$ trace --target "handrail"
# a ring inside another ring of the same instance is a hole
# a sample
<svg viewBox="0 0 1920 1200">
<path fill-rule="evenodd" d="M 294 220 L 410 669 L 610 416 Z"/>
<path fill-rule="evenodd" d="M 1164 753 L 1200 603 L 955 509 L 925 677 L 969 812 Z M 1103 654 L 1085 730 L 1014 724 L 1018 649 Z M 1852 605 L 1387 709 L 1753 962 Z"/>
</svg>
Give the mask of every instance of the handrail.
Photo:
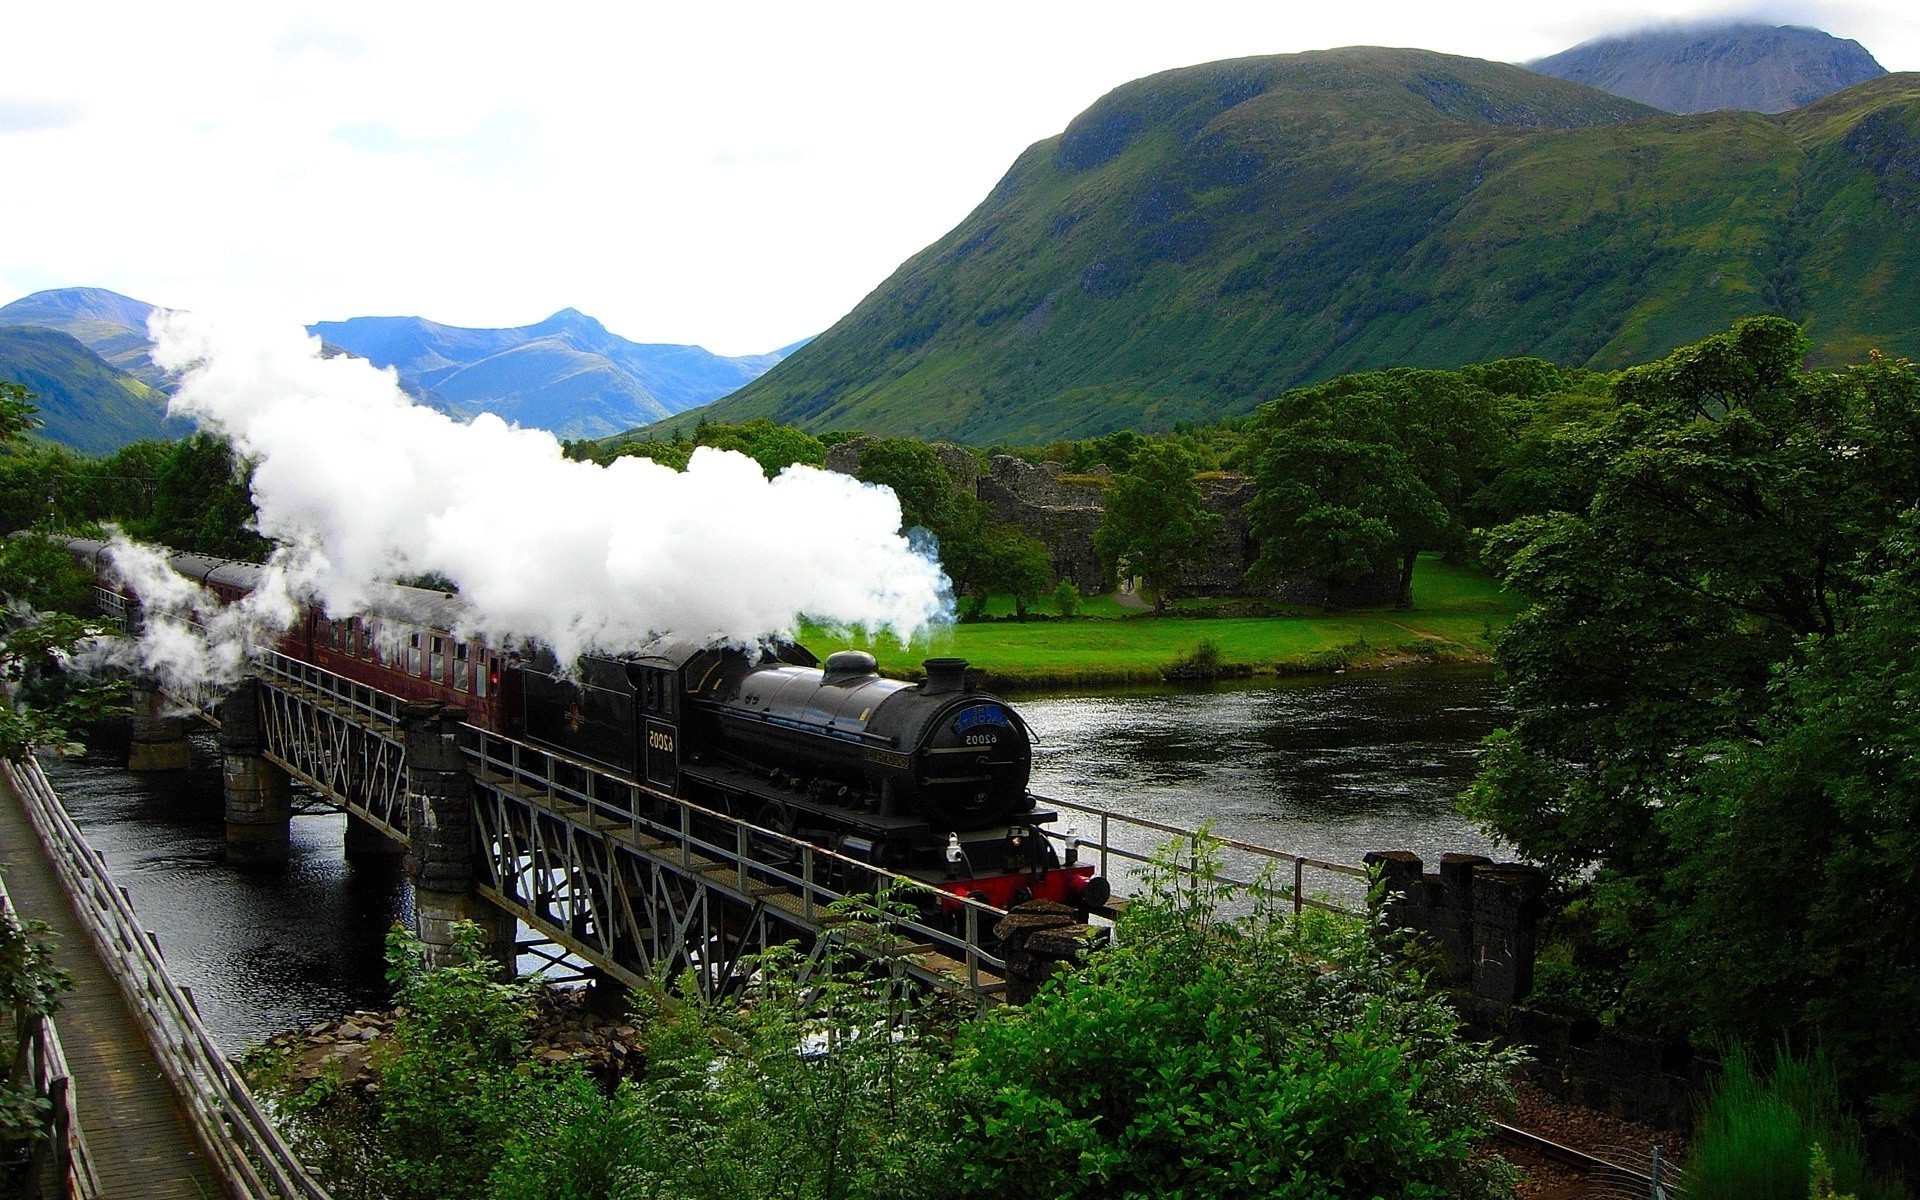
<svg viewBox="0 0 1920 1200">
<path fill-rule="evenodd" d="M 28 759 L 21 763 L 0 762 L 0 770 L 13 786 L 102 961 L 120 989 L 212 1163 L 234 1194 L 242 1200 L 331 1200 L 327 1192 L 306 1172 L 205 1028 L 190 997 L 171 979 L 155 937 L 144 929 L 126 894 L 112 883 L 104 857 L 90 847 L 58 799 L 38 762 Z"/>
<path fill-rule="evenodd" d="M 1363 880 L 1371 878 L 1365 868 L 1224 837 L 1208 836 L 1209 843 L 1291 871 L 1291 885 L 1282 884 L 1277 894 L 1290 901 L 1296 914 L 1309 907 L 1330 912 L 1362 915 L 1364 909 L 1306 895 L 1305 872 L 1310 869 L 1326 874 Z M 1095 845 L 1099 855 L 1098 873 L 1111 879 L 1110 859 L 1145 865 L 1159 861 L 1153 853 L 1114 844 L 1113 827 L 1138 830 L 1149 845 L 1156 838 L 1199 839 L 1198 831 L 1122 814 L 1109 809 L 1051 797 L 1040 797 L 1040 803 L 1099 820 L 1099 831 Z M 1241 878 L 1223 873 L 1212 876 L 1215 881 L 1244 889 L 1261 887 L 1259 878 Z M 1064 843 L 1077 835 L 1044 826 L 1041 831 L 1052 841 Z M 1199 875 L 1197 862 L 1191 860 L 1172 865 L 1191 879 Z"/>
<path fill-rule="evenodd" d="M 66 1200 L 97 1200 L 102 1190 L 77 1115 L 77 1103 L 71 1084 L 71 1075 L 55 1023 L 51 1017 L 35 1017 L 32 1034 L 22 1047 L 25 1061 L 14 1066 L 28 1068 L 37 1093 L 47 1098 L 52 1108 L 52 1147 Z M 0 919 L 19 926 L 18 916 L 4 885 L 0 880 Z"/>
</svg>

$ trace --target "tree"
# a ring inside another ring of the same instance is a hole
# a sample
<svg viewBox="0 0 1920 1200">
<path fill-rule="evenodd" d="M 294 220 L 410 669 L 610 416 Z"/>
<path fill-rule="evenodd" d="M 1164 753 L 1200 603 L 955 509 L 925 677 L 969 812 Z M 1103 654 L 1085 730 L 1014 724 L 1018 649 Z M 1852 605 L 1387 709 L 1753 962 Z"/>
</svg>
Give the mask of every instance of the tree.
<svg viewBox="0 0 1920 1200">
<path fill-rule="evenodd" d="M 1154 594 L 1156 610 L 1164 610 L 1183 569 L 1205 562 L 1221 517 L 1206 510 L 1195 479 L 1192 459 L 1180 446 L 1165 442 L 1150 442 L 1136 449 L 1131 469 L 1117 477 L 1107 491 L 1105 508 L 1095 535 L 1095 545 L 1111 570 L 1123 576 L 1138 576 Z"/>
<path fill-rule="evenodd" d="M 1877 360 L 1841 375 L 1802 376 L 1798 364 L 1806 346 L 1796 326 L 1777 318 L 1758 318 L 1619 378 L 1614 415 L 1559 446 L 1596 483 L 1585 508 L 1524 517 L 1489 533 L 1482 554 L 1528 604 L 1501 640 L 1515 720 L 1491 742 L 1470 799 L 1471 811 L 1496 826 L 1524 852 L 1567 876 L 1600 862 L 1634 875 L 1667 863 L 1653 819 L 1671 786 L 1689 779 L 1713 742 L 1753 736 L 1775 665 L 1797 658 L 1799 639 L 1836 633 L 1861 585 L 1853 566 L 1902 509 L 1920 498 L 1920 384 L 1909 365 Z"/>
<path fill-rule="evenodd" d="M 0 380 L 0 444 L 15 443 L 42 424 L 37 417 L 38 408 L 32 402 L 34 394 L 20 384 Z"/>
<path fill-rule="evenodd" d="M 1421 551 L 1454 547 L 1464 542 L 1463 511 L 1499 438 L 1498 409 L 1491 394 L 1452 372 L 1401 370 L 1350 375 L 1323 385 L 1296 390 L 1262 407 L 1249 431 L 1245 455 L 1252 461 L 1257 493 L 1248 510 L 1261 550 L 1249 576 L 1269 582 L 1304 576 L 1319 578 L 1335 593 L 1373 579 L 1393 579 L 1398 603 L 1410 605 L 1412 575 Z"/>
<path fill-rule="evenodd" d="M 1920 686 L 1920 439 L 1920 373 L 1882 355 L 1841 373 L 1804 373 L 1805 338 L 1789 321 L 1759 317 L 1617 378 L 1614 409 L 1547 441 L 1585 504 L 1517 519 L 1489 533 L 1483 554 L 1528 604 L 1499 643 L 1514 718 L 1490 740 L 1464 806 L 1528 856 L 1552 869 L 1588 919 L 1559 929 L 1590 985 L 1621 1016 L 1677 1035 L 1815 1038 L 1831 1052 L 1854 1101 L 1910 1131 L 1920 1110 L 1920 1040 L 1904 1015 L 1920 1004 L 1920 948 L 1904 898 L 1914 886 L 1920 799 L 1911 697 Z"/>
<path fill-rule="evenodd" d="M 856 477 L 866 482 L 887 486 L 893 490 L 901 505 L 903 530 L 921 526 L 939 533 L 952 519 L 955 491 L 952 481 L 933 449 L 924 442 L 906 438 L 882 438 L 870 442 L 862 448 Z"/>
<path fill-rule="evenodd" d="M 144 538 L 179 550 L 260 562 L 271 547 L 254 529 L 256 514 L 250 495 L 251 467 L 236 458 L 228 441 L 212 434 L 197 433 L 177 443 L 158 469 L 151 518 L 136 531 Z"/>
<path fill-rule="evenodd" d="M 988 519 L 986 506 L 970 494 L 956 491 L 951 497 L 947 520 L 938 532 L 941 562 L 954 584 L 956 594 L 966 602 L 968 616 L 978 617 L 992 594 L 1013 596 L 1018 616 L 1024 621 L 1028 604 L 1046 590 L 1053 580 L 1051 556 L 1045 545 L 1011 525 Z"/>
</svg>

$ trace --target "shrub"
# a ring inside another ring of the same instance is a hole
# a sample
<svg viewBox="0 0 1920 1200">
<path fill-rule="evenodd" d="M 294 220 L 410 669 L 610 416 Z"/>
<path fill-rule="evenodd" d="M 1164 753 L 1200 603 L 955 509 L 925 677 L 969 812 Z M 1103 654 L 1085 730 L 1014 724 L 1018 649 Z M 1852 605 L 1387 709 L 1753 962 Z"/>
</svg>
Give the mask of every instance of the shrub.
<svg viewBox="0 0 1920 1200">
<path fill-rule="evenodd" d="M 1516 1057 L 1461 1041 L 1458 1020 L 1411 971 L 1394 963 L 1362 922 L 1315 912 L 1296 918 L 1217 881 L 1217 856 L 1203 850 L 1200 879 L 1190 882 L 1162 865 L 1121 917 L 1112 948 L 1096 953 L 1083 971 L 1051 981 L 1028 1006 L 1000 1010 L 961 1031 L 949 1081 L 969 1148 L 962 1176 L 967 1194 L 1012 1197 L 1488 1197 L 1506 1194 L 1510 1174 L 1497 1158 L 1476 1152 L 1495 1110 L 1510 1099 L 1505 1078 Z"/>
<path fill-rule="evenodd" d="M 1071 618 L 1078 615 L 1082 608 L 1083 599 L 1077 587 L 1072 580 L 1063 578 L 1059 582 L 1053 593 L 1053 601 L 1056 612 L 1063 618 Z"/>
<path fill-rule="evenodd" d="M 1858 1127 L 1840 1108 L 1838 1079 L 1825 1053 L 1817 1050 L 1801 1060 L 1784 1049 L 1776 1051 L 1771 1072 L 1764 1074 L 1744 1049 L 1736 1046 L 1724 1056 L 1721 1080 L 1710 1097 L 1692 1143 L 1685 1175 L 1690 1200 L 1802 1200 L 1811 1195 L 1845 1193 L 1871 1200 L 1896 1200 L 1907 1195 L 1904 1187 L 1873 1179 L 1867 1168 Z"/>
</svg>

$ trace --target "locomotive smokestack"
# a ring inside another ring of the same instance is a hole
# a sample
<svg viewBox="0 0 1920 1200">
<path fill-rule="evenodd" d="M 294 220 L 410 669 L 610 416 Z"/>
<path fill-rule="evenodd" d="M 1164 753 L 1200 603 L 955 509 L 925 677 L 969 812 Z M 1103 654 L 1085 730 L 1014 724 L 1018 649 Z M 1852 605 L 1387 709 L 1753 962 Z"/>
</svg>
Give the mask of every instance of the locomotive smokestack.
<svg viewBox="0 0 1920 1200">
<path fill-rule="evenodd" d="M 923 693 L 928 695 L 958 692 L 965 690 L 967 659 L 953 657 L 926 659 L 923 664 L 926 675 L 922 688 Z"/>
</svg>

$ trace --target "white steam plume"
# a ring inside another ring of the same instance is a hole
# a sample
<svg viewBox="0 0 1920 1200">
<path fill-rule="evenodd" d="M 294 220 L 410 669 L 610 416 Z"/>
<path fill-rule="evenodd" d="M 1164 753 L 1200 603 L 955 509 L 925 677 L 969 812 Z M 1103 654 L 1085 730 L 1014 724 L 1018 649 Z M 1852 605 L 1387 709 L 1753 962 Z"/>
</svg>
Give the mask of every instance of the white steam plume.
<svg viewBox="0 0 1920 1200">
<path fill-rule="evenodd" d="M 383 600 L 394 578 L 433 573 L 452 581 L 471 608 L 464 634 L 481 633 L 497 644 L 528 636 L 552 646 L 563 663 L 588 650 L 620 652 L 662 635 L 741 644 L 794 631 L 799 617 L 908 638 L 950 617 L 950 585 L 936 562 L 908 545 L 894 493 L 824 470 L 795 465 L 769 481 L 754 461 L 736 453 L 699 448 L 683 473 L 631 456 L 606 467 L 566 460 L 555 437 L 483 415 L 466 425 L 409 401 L 391 373 L 348 357 L 322 358 L 319 341 L 296 328 L 247 332 L 188 313 L 163 313 L 152 320 L 156 362 L 183 375 L 170 408 L 226 435 L 255 468 L 253 486 L 261 533 L 277 544 L 257 600 L 214 639 L 293 617 L 289 595 L 318 601 L 335 618 L 365 612 Z M 143 569 L 135 584 L 165 590 Z"/>
</svg>

